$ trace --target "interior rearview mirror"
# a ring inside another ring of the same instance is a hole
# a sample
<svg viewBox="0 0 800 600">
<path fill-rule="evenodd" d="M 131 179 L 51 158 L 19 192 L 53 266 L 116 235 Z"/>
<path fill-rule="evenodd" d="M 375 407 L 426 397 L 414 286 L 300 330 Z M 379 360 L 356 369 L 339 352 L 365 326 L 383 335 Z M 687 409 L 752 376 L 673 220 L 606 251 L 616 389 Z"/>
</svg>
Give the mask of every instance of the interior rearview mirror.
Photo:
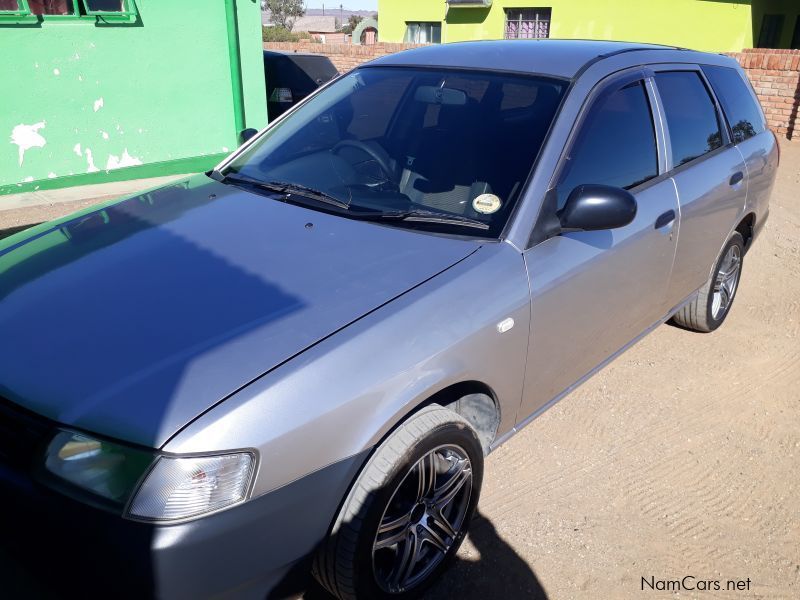
<svg viewBox="0 0 800 600">
<path fill-rule="evenodd" d="M 564 206 L 558 214 L 563 232 L 574 231 L 589 231 L 619 228 L 630 224 L 636 216 L 637 210 L 636 198 L 629 192 L 620 188 L 603 185 L 578 185 L 570 194 Z"/>
<path fill-rule="evenodd" d="M 467 96 L 465 92 L 458 89 L 435 86 L 419 86 L 415 93 L 415 101 L 427 104 L 434 104 L 454 106 L 463 106 L 467 104 Z"/>
</svg>

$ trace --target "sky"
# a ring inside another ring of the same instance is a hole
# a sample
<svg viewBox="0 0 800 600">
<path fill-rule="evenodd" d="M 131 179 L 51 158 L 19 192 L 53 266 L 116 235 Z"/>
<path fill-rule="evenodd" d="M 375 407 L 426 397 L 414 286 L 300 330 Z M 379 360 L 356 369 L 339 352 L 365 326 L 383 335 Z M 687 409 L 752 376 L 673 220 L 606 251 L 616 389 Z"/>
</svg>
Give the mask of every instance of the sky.
<svg viewBox="0 0 800 600">
<path fill-rule="evenodd" d="M 377 11 L 378 0 L 303 0 L 307 8 L 322 8 L 323 4 L 324 4 L 326 8 L 334 8 L 338 9 L 340 4 L 343 4 L 345 9 L 354 10 L 373 10 Z"/>
</svg>

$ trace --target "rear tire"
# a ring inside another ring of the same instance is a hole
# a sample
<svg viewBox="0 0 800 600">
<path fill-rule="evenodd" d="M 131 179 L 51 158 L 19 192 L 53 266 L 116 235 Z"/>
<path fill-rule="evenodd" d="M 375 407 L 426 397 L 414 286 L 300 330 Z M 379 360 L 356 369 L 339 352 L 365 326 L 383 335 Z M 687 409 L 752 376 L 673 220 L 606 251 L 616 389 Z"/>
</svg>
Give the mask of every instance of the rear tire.
<svg viewBox="0 0 800 600">
<path fill-rule="evenodd" d="M 683 307 L 672 317 L 672 321 L 681 327 L 700 332 L 712 332 L 722 324 L 729 313 L 734 301 L 740 278 L 744 253 L 744 241 L 742 235 L 738 232 L 734 232 L 724 248 L 710 278 L 694 299 Z"/>
<path fill-rule="evenodd" d="M 330 533 L 315 557 L 312 571 L 316 579 L 338 599 L 351 600 L 366 598 L 401 599 L 416 597 L 435 580 L 453 558 L 465 536 L 477 504 L 483 476 L 483 452 L 476 432 L 461 416 L 438 405 L 432 405 L 419 411 L 402 424 L 381 443 L 358 476 L 342 506 Z"/>
</svg>

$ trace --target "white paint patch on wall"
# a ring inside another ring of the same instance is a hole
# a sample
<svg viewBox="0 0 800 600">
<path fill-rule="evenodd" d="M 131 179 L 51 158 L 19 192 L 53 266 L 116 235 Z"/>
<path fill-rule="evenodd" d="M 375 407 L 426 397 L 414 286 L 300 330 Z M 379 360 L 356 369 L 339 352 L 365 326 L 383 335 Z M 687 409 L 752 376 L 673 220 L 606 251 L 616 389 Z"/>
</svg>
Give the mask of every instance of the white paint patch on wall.
<svg viewBox="0 0 800 600">
<path fill-rule="evenodd" d="M 29 176 L 25 178 L 24 177 L 23 182 L 30 182 L 34 181 L 34 180 L 33 176 Z"/>
<path fill-rule="evenodd" d="M 77 142 L 73 148 L 73 151 L 77 156 L 82 157 L 81 144 Z"/>
<path fill-rule="evenodd" d="M 54 68 L 53 70 L 53 74 L 56 76 L 59 76 L 60 74 L 60 70 L 58 68 Z"/>
<path fill-rule="evenodd" d="M 51 179 L 55 178 L 58 176 L 53 172 L 51 172 L 48 174 L 48 178 Z"/>
<path fill-rule="evenodd" d="M 88 173 L 98 172 L 100 170 L 96 166 L 93 159 L 92 151 L 88 148 L 86 148 L 85 153 L 88 165 L 87 172 Z"/>
<path fill-rule="evenodd" d="M 101 136 L 102 134 L 103 139 L 107 140 L 109 139 L 109 135 L 107 132 L 103 131 L 101 131 Z"/>
<path fill-rule="evenodd" d="M 30 149 L 36 147 L 40 148 L 45 146 L 46 140 L 38 131 L 45 127 L 45 121 L 30 125 L 20 124 L 13 128 L 11 135 L 11 143 L 18 145 L 19 166 L 23 166 L 25 152 Z"/>
<path fill-rule="evenodd" d="M 96 112 L 101 108 L 104 106 L 104 99 L 105 98 L 101 97 L 99 99 L 95 100 L 93 104 L 93 108 L 94 112 Z"/>
<path fill-rule="evenodd" d="M 105 170 L 109 170 L 126 167 L 141 165 L 143 163 L 138 158 L 130 156 L 126 147 L 121 157 L 118 157 L 114 155 L 109 155 Z"/>
</svg>

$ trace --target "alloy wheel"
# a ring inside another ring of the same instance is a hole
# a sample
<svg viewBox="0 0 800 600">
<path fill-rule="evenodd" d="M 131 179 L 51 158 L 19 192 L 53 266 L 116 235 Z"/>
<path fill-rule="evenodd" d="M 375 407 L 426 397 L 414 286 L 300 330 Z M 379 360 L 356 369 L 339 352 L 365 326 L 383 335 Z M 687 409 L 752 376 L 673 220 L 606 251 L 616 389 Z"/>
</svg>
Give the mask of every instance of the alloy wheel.
<svg viewBox="0 0 800 600">
<path fill-rule="evenodd" d="M 734 244 L 729 248 L 724 257 L 716 276 L 713 289 L 713 296 L 711 310 L 712 316 L 715 320 L 719 320 L 725 315 L 731 304 L 738 285 L 741 267 L 741 251 L 739 246 Z"/>
<path fill-rule="evenodd" d="M 444 445 L 431 450 L 413 465 L 394 492 L 382 516 L 373 546 L 373 568 L 377 584 L 388 593 L 401 593 L 418 585 L 440 565 L 464 528 L 473 485 L 472 468 L 468 455 L 462 448 L 454 445 Z"/>
</svg>

